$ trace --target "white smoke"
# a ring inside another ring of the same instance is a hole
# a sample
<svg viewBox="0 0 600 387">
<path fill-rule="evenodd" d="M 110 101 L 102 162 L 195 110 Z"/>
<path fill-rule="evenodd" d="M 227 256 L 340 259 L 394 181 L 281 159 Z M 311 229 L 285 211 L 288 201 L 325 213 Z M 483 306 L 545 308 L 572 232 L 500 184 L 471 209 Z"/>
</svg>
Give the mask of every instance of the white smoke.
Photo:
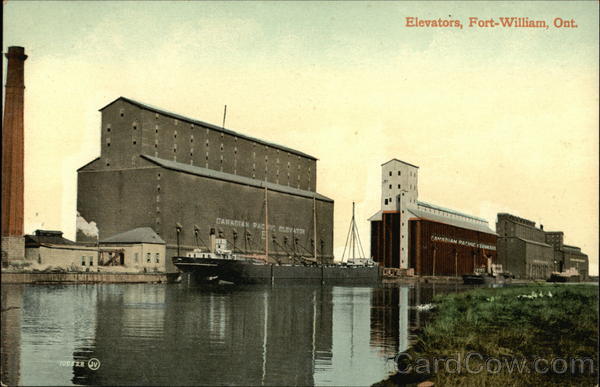
<svg viewBox="0 0 600 387">
<path fill-rule="evenodd" d="M 93 221 L 89 222 L 89 223 L 81 216 L 79 212 L 77 212 L 76 225 L 77 230 L 79 230 L 83 232 L 83 234 L 89 237 L 98 238 L 99 234 L 99 232 L 96 223 Z"/>
</svg>

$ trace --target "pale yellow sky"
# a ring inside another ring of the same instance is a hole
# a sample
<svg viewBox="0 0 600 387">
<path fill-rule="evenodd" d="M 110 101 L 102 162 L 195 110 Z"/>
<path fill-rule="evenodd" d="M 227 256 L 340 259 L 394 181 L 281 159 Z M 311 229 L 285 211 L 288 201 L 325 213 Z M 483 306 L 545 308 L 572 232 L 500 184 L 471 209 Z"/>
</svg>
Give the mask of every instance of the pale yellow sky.
<svg viewBox="0 0 600 387">
<path fill-rule="evenodd" d="M 380 164 L 395 157 L 420 166 L 419 199 L 489 219 L 493 229 L 497 212 L 509 212 L 544 224 L 545 229 L 564 230 L 567 243 L 579 246 L 590 256 L 592 274 L 598 271 L 598 2 L 376 2 L 372 3 L 152 2 L 7 2 L 4 9 L 4 52 L 9 45 L 23 45 L 29 57 L 26 63 L 26 232 L 39 228 L 63 230 L 69 238 L 75 235 L 76 169 L 99 155 L 100 107 L 121 95 L 219 125 L 224 104 L 228 105 L 227 128 L 295 148 L 318 157 L 318 192 L 335 199 L 335 254 L 341 256 L 350 218 L 351 202 L 356 201 L 359 229 L 366 250 L 370 243 L 368 217 L 378 210 L 380 194 Z M 417 29 L 404 27 L 405 16 L 460 19 L 517 16 L 551 20 L 558 16 L 577 19 L 577 29 Z"/>
</svg>

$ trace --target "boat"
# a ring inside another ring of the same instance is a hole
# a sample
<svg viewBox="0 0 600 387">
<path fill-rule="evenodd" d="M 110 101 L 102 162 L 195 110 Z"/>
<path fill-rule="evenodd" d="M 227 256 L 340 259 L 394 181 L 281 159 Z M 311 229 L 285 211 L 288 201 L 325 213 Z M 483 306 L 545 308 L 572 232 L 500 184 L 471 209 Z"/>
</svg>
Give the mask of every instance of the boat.
<svg viewBox="0 0 600 387">
<path fill-rule="evenodd" d="M 476 268 L 472 274 L 466 274 L 462 276 L 464 285 L 468 285 L 497 284 L 503 284 L 511 282 L 512 275 L 509 273 L 502 270 L 502 265 L 498 264 L 489 264 L 487 268 L 485 267 Z"/>
<path fill-rule="evenodd" d="M 311 280 L 332 283 L 345 282 L 370 283 L 379 281 L 379 266 L 371 260 L 362 261 L 321 264 L 309 261 L 300 264 L 278 263 L 267 262 L 263 257 L 232 254 L 230 250 L 216 249 L 214 252 L 197 250 L 180 257 L 173 257 L 173 264 L 183 272 L 190 273 L 195 280 L 201 282 L 216 280 L 237 283 L 272 283 L 279 280 Z M 219 245 L 226 245 L 226 240 L 217 239 Z"/>
<path fill-rule="evenodd" d="M 237 284 L 244 283 L 271 283 L 282 280 L 302 280 L 319 281 L 323 283 L 377 283 L 380 278 L 380 272 L 379 265 L 370 259 L 356 256 L 356 251 L 362 251 L 355 222 L 353 205 L 353 214 L 351 224 L 351 234 L 350 241 L 356 245 L 348 248 L 353 254 L 345 259 L 345 250 L 341 262 L 326 264 L 318 261 L 315 246 L 312 257 L 295 257 L 296 263 L 285 263 L 269 256 L 267 241 L 268 218 L 265 214 L 265 255 L 235 254 L 227 248 L 227 240 L 223 238 L 217 238 L 213 229 L 209 238 L 210 244 L 208 251 L 197 248 L 183 256 L 176 256 L 172 258 L 173 264 L 183 272 L 190 273 L 196 281 L 206 281 L 210 278 Z M 265 204 L 267 197 L 265 193 Z M 315 211 L 313 202 L 313 212 Z"/>
<path fill-rule="evenodd" d="M 569 268 L 568 270 L 561 272 L 552 272 L 550 278 L 547 279 L 547 282 L 558 282 L 562 283 L 571 282 L 581 282 L 581 277 L 579 273 L 576 268 Z"/>
</svg>

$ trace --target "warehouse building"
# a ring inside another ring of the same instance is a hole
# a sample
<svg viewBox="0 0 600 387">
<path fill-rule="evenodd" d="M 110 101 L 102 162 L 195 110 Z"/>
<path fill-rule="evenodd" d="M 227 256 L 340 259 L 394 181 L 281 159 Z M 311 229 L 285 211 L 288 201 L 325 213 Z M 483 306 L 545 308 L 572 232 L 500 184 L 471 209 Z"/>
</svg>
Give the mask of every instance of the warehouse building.
<svg viewBox="0 0 600 387">
<path fill-rule="evenodd" d="M 95 247 L 78 244 L 63 237 L 62 231 L 46 230 L 36 230 L 33 235 L 25 235 L 25 261 L 31 265 L 38 267 L 48 267 L 61 269 L 67 271 L 88 271 L 98 265 L 98 251 Z"/>
<path fill-rule="evenodd" d="M 502 264 L 504 268 L 519 278 L 532 279 L 548 279 L 553 271 L 562 272 L 574 267 L 583 279 L 586 279 L 589 273 L 588 265 L 588 257 L 577 247 L 564 244 L 564 233 L 560 231 L 545 231 L 542 224 L 536 228 L 536 222 L 506 213 L 498 213 L 496 228 L 498 235 L 498 263 Z"/>
<path fill-rule="evenodd" d="M 382 165 L 382 184 L 381 209 L 369 219 L 371 223 L 371 255 L 374 260 L 381 263 L 385 268 L 412 270 L 417 275 L 443 275 L 454 276 L 471 273 L 477 268 L 496 262 L 496 233 L 490 229 L 486 220 L 443 207 L 423 202 L 418 200 L 418 166 L 396 159 L 392 159 Z"/>
<path fill-rule="evenodd" d="M 129 270 L 142 272 L 166 272 L 165 241 L 150 228 L 146 227 L 140 227 L 104 239 L 99 241 L 100 253 L 100 260 L 99 265 L 116 267 L 124 271 Z"/>
<path fill-rule="evenodd" d="M 207 249 L 210 232 L 226 239 L 236 253 L 265 256 L 280 261 L 299 261 L 310 259 L 324 262 L 333 261 L 333 200 L 316 193 L 316 158 L 299 151 L 271 143 L 131 100 L 121 96 L 101 109 L 101 155 L 78 170 L 77 210 L 84 219 L 97 225 L 100 239 L 139 227 L 150 227 L 166 242 L 167 258 L 167 271 L 176 271 L 169 258 L 178 253 L 182 254 L 195 248 Z M 94 241 L 93 237 L 78 231 L 77 241 Z"/>
</svg>

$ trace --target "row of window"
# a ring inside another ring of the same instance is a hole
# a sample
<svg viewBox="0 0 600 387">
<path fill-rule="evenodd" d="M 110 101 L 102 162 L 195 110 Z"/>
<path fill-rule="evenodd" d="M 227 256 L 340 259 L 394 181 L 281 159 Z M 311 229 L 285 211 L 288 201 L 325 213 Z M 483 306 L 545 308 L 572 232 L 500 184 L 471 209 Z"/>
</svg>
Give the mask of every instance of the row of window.
<svg viewBox="0 0 600 387">
<path fill-rule="evenodd" d="M 88 256 L 87 259 L 88 264 L 89 262 L 89 266 L 94 266 L 93 256 Z M 81 266 L 86 266 L 86 256 L 81 256 Z"/>
<path fill-rule="evenodd" d="M 415 176 L 417 175 L 413 172 L 409 172 L 409 176 Z M 401 176 L 401 171 L 397 171 L 397 175 L 400 176 Z M 393 174 L 393 172 L 391 171 L 389 171 L 389 176 L 392 176 Z"/>
<path fill-rule="evenodd" d="M 409 189 L 411 190 L 415 188 L 414 187 L 413 185 L 409 185 Z M 401 189 L 401 184 L 397 184 L 397 188 L 400 189 Z M 392 189 L 392 186 L 394 185 L 390 184 L 389 185 L 389 189 Z"/>
<path fill-rule="evenodd" d="M 148 252 L 147 254 L 146 252 L 146 263 L 151 263 L 152 261 L 152 254 Z M 160 263 L 160 255 L 159 253 L 155 253 L 154 258 L 154 262 L 156 263 Z M 139 254 L 140 253 L 136 252 L 134 254 L 134 261 L 135 263 L 139 263 Z"/>
<path fill-rule="evenodd" d="M 132 138 L 137 128 L 137 121 L 132 124 Z M 107 132 L 110 133 L 111 131 L 111 124 L 109 123 L 106 128 Z M 159 133 L 159 129 L 158 125 L 155 125 L 155 133 L 157 134 Z M 252 142 L 253 149 L 259 146 L 256 142 Z M 191 134 L 190 138 L 190 142 L 193 143 L 195 138 Z M 177 136 L 177 131 L 175 129 L 173 136 L 176 140 Z M 124 109 L 121 109 L 121 117 L 125 116 L 124 115 Z M 223 151 L 224 146 L 222 142 L 220 146 L 221 151 Z M 237 136 L 233 136 L 235 142 L 237 142 L 238 138 Z M 207 138 L 206 143 L 206 147 L 210 146 L 209 145 L 209 141 Z M 264 145 L 266 151 L 269 149 L 269 145 Z M 194 129 L 194 124 L 190 124 L 190 129 Z M 224 133 L 220 133 L 220 136 L 223 140 L 224 136 Z M 179 124 L 176 118 L 174 121 L 175 125 Z M 276 153 L 279 154 L 281 150 L 275 149 Z M 237 145 L 234 149 L 234 153 L 237 153 Z M 208 134 L 210 130 L 206 127 L 206 133 Z M 300 160 L 301 156 L 297 155 L 297 159 Z M 159 115 L 157 114 L 155 118 L 158 119 Z M 288 156 L 291 157 L 291 155 L 288 151 Z M 253 157 L 255 157 L 255 152 L 253 152 Z"/>
<path fill-rule="evenodd" d="M 133 139 L 135 132 L 137 129 L 137 124 L 135 121 L 132 125 L 132 140 L 134 145 L 136 144 L 136 140 Z M 110 133 L 111 131 L 111 124 L 107 124 L 107 132 Z M 159 130 L 158 125 L 155 125 L 155 133 L 158 134 Z M 192 134 L 190 137 L 190 143 L 194 143 L 194 138 Z M 220 150 L 223 151 L 225 146 L 221 142 L 220 146 Z M 175 140 L 177 137 L 177 131 L 175 129 L 173 136 Z M 207 139 L 205 143 L 206 147 L 209 147 L 209 140 Z M 255 142 L 252 143 L 253 148 L 254 148 L 259 145 Z M 266 151 L 269 149 L 269 145 L 264 145 Z M 237 145 L 234 149 L 234 153 L 238 154 L 237 153 Z M 238 138 L 234 135 L 234 141 L 237 142 Z M 281 150 L 275 149 L 276 153 L 279 154 Z M 195 125 L 191 124 L 189 128 L 193 129 Z M 123 109 L 121 109 L 121 117 L 123 117 Z M 207 127 L 206 131 L 207 135 L 209 133 L 209 129 Z M 224 133 L 220 133 L 222 139 L 224 137 Z M 256 152 L 253 152 L 253 157 L 256 157 Z M 301 156 L 297 155 L 297 159 L 300 160 Z M 175 124 L 176 126 L 179 120 L 175 120 Z M 288 153 L 288 157 L 292 157 L 290 153 Z M 265 155 L 265 159 L 269 158 Z M 158 119 L 158 116 L 155 118 Z M 110 142 L 110 140 L 107 141 Z"/>
</svg>

